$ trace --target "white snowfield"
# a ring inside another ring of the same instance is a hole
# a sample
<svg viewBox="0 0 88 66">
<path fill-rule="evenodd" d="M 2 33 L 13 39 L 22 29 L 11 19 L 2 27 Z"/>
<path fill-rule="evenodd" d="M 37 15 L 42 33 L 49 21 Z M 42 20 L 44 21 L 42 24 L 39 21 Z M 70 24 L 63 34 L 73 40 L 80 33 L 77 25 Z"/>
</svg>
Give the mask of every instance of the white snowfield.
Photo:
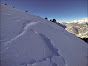
<svg viewBox="0 0 88 66">
<path fill-rule="evenodd" d="M 31 15 L 25 12 L 20 11 L 15 8 L 12 8 L 4 5 L 0 5 L 1 6 L 0 10 L 1 14 L 1 23 L 0 28 L 1 26 L 1 30 L 0 35 L 1 33 L 0 40 L 0 44 L 1 48 L 0 53 L 0 58 L 1 66 L 88 66 L 88 44 L 85 43 L 85 42 L 78 38 L 76 36 L 69 33 L 61 27 L 58 25 L 42 18 L 38 16 Z"/>
<path fill-rule="evenodd" d="M 71 22 L 78 23 L 88 23 L 88 17 L 84 17 L 86 18 L 82 18 L 81 20 L 75 20 Z"/>
</svg>

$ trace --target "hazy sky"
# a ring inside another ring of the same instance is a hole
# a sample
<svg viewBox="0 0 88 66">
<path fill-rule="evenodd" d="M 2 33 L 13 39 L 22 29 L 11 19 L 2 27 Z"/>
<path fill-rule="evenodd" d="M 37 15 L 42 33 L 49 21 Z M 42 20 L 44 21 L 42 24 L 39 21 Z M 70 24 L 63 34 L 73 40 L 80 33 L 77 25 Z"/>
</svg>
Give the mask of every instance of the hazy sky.
<svg viewBox="0 0 88 66">
<path fill-rule="evenodd" d="M 1 0 L 1 3 L 4 3 L 2 4 L 6 3 L 10 6 L 12 7 L 13 6 L 16 8 L 21 10 L 24 11 L 28 10 L 29 12 L 29 13 L 39 16 L 43 17 L 47 17 L 49 19 L 53 19 L 54 18 L 58 21 L 70 21 L 77 20 L 82 18 L 87 17 L 88 13 L 87 14 L 88 10 L 88 6 L 87 8 L 88 0 Z"/>
</svg>

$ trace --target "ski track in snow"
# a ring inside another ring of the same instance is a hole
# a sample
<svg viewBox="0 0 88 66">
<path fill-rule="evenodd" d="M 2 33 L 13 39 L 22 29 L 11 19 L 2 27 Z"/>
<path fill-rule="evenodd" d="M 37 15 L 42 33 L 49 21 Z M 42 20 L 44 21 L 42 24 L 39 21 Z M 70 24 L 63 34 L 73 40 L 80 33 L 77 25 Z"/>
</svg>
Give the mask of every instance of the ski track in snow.
<svg viewBox="0 0 88 66">
<path fill-rule="evenodd" d="M 37 24 L 38 23 L 40 22 L 32 22 L 28 24 L 25 24 L 29 22 L 27 22 L 23 24 L 23 28 L 21 32 L 15 37 L 11 39 L 11 40 L 4 43 L 4 46 L 6 46 L 10 43 L 15 40 L 21 36 L 25 34 L 28 28 Z M 7 47 L 7 48 L 0 52 L 1 53 L 2 53 L 10 47 Z"/>
<path fill-rule="evenodd" d="M 50 39 L 43 34 L 40 33 L 39 35 L 40 35 L 47 45 L 50 50 L 57 56 L 59 56 L 59 53 L 57 51 L 59 50 L 55 48 L 52 43 Z"/>
<path fill-rule="evenodd" d="M 52 60 L 53 57 L 56 56 L 60 56 L 59 52 L 58 54 L 58 49 L 53 46 L 52 42 L 46 35 L 42 34 L 40 34 L 40 35 L 47 45 L 50 50 L 52 51 L 53 55 L 49 57 L 48 57 L 52 63 L 52 66 L 57 66 L 57 64 L 55 64 Z M 62 59 L 64 63 L 65 65 L 66 63 L 65 61 L 62 56 Z M 66 66 L 64 65 L 62 64 L 62 66 Z"/>
<path fill-rule="evenodd" d="M 48 59 L 49 59 L 52 66 L 58 66 L 58 63 L 55 63 L 55 61 L 53 61 L 53 57 L 58 57 L 59 59 L 59 66 L 67 66 L 67 64 L 63 57 L 58 53 L 58 49 L 53 46 L 52 42 L 48 37 L 41 33 L 39 33 L 39 34 L 44 41 L 48 47 L 52 52 L 52 55 L 49 56 L 41 59 L 37 61 L 33 59 L 30 61 L 28 62 L 30 63 L 23 62 L 25 63 L 20 64 L 26 66 L 36 66 L 38 62 L 39 63 L 44 62 Z"/>
</svg>

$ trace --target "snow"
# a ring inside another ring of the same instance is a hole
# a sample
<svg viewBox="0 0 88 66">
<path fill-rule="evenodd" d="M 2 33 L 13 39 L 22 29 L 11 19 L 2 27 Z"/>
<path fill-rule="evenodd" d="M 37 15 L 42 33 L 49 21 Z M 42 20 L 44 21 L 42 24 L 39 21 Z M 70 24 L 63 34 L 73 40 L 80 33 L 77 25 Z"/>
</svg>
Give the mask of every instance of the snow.
<svg viewBox="0 0 88 66">
<path fill-rule="evenodd" d="M 66 23 L 78 23 L 79 24 L 84 23 L 88 23 L 88 17 L 85 17 L 79 20 L 74 20 L 70 22 L 65 22 Z M 63 22 L 63 23 L 64 23 L 64 22 Z"/>
<path fill-rule="evenodd" d="M 88 48 L 88 44 L 81 40 L 75 36 L 69 33 L 63 28 L 58 25 L 54 23 L 44 19 L 38 16 L 32 15 L 25 12 L 23 12 L 14 8 L 9 7 L 5 5 L 0 5 L 1 7 L 0 12 L 1 10 L 1 32 L 0 43 L 1 49 L 0 54 L 1 60 L 0 58 L 1 64 L 1 66 L 87 66 L 87 56 L 88 56 L 87 52 Z"/>
<path fill-rule="evenodd" d="M 75 20 L 71 22 L 73 22 L 78 23 L 76 22 L 80 23 L 84 23 L 88 22 L 88 17 L 84 17 L 86 18 L 82 18 L 81 20 Z"/>
<path fill-rule="evenodd" d="M 84 38 L 88 38 L 88 23 L 84 21 L 84 22 L 79 23 L 81 22 L 75 22 L 67 23 L 63 24 L 67 27 L 65 29 L 69 32 L 77 36 L 77 37 Z M 86 19 L 88 18 L 84 18 L 82 19 Z"/>
</svg>

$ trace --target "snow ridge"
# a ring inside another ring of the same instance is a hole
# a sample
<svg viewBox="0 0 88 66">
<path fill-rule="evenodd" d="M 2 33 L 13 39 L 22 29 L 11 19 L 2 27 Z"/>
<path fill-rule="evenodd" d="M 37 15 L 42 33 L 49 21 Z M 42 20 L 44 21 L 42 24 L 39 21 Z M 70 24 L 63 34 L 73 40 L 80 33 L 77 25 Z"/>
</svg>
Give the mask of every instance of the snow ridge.
<svg viewBox="0 0 88 66">
<path fill-rule="evenodd" d="M 5 42 L 5 44 L 10 43 L 14 40 L 23 35 L 24 35 L 29 27 L 33 26 L 39 22 L 33 22 L 29 23 L 25 28 L 24 26 L 24 31 L 18 35 L 14 38 L 9 41 Z"/>
<path fill-rule="evenodd" d="M 4 43 L 4 46 L 6 46 L 10 43 L 15 40 L 21 36 L 25 34 L 28 28 L 37 24 L 38 23 L 40 22 L 32 22 L 28 24 L 26 24 L 27 23 L 29 22 L 26 22 L 24 25 L 23 23 L 23 27 L 22 32 L 21 32 L 15 37 L 11 39 L 11 40 Z M 1 53 L 2 53 L 9 48 L 7 46 L 7 48 L 0 52 Z M 24 26 L 25 26 L 25 27 L 24 28 Z"/>
</svg>

